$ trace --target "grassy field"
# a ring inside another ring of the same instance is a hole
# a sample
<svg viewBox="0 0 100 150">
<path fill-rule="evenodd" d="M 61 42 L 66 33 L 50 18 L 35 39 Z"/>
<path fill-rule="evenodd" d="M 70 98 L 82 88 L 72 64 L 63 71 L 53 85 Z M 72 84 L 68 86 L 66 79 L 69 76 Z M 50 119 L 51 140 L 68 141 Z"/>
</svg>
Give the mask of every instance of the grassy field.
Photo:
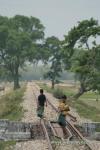
<svg viewBox="0 0 100 150">
<path fill-rule="evenodd" d="M 84 94 L 77 100 L 74 100 L 68 101 L 69 105 L 71 105 L 74 109 L 75 107 L 80 116 L 84 117 L 85 118 L 91 119 L 93 121 L 99 122 L 100 120 L 100 95 L 98 95 L 98 102 L 96 101 L 97 95 L 93 92 L 88 92 Z M 58 88 L 63 91 L 63 93 L 67 95 L 68 97 L 72 96 L 77 93 L 78 89 L 77 87 L 71 86 L 64 86 L 60 85 L 58 86 L 57 84 L 56 88 Z M 41 87 L 49 92 L 53 93 L 54 91 L 49 88 L 51 87 L 48 87 L 48 85 L 43 84 L 39 84 Z"/>
<path fill-rule="evenodd" d="M 100 122 L 100 110 L 98 109 L 94 106 L 88 105 L 85 103 L 83 102 L 85 101 L 78 100 L 76 101 L 69 102 L 69 105 L 75 108 L 76 108 L 76 109 L 80 116 L 81 116 L 85 118 L 90 119 L 95 122 Z"/>
<path fill-rule="evenodd" d="M 25 89 L 25 87 L 22 87 L 22 88 L 15 91 L 12 91 L 8 94 L 4 96 L 0 99 L 0 119 L 4 119 L 15 120 L 20 120 L 22 118 L 23 114 L 23 109 L 21 105 L 20 107 L 20 104 L 23 100 L 23 96 Z"/>
<path fill-rule="evenodd" d="M 14 91 L 12 91 L 8 94 L 7 94 L 0 99 L 0 119 L 6 119 L 18 121 L 21 120 L 22 116 L 23 118 L 24 111 L 21 105 L 20 104 L 22 103 L 24 94 L 26 87 L 27 86 L 23 85 L 22 88 Z M 17 142 L 12 141 L 8 141 L 10 142 L 0 142 L 0 150 L 11 150 L 11 146 L 12 146 Z"/>
<path fill-rule="evenodd" d="M 0 150 L 13 150 L 13 146 L 17 143 L 14 141 L 9 141 L 3 142 L 5 141 L 1 141 L 0 144 Z"/>
</svg>

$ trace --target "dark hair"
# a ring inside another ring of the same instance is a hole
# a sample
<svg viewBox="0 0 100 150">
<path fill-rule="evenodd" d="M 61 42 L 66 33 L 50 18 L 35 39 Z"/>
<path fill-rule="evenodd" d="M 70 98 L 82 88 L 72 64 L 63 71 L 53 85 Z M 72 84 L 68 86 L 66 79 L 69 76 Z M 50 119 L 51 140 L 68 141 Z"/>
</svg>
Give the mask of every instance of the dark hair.
<svg viewBox="0 0 100 150">
<path fill-rule="evenodd" d="M 43 93 L 43 89 L 40 89 L 40 93 Z"/>
<path fill-rule="evenodd" d="M 66 100 L 68 98 L 66 97 L 68 96 L 64 95 L 63 94 L 62 99 Z"/>
</svg>

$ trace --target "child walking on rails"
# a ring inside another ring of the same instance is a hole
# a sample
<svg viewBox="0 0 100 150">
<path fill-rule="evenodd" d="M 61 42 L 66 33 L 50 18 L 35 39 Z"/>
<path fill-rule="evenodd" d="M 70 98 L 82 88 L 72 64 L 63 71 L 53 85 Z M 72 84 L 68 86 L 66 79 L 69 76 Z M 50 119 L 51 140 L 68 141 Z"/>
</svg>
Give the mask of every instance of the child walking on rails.
<svg viewBox="0 0 100 150">
<path fill-rule="evenodd" d="M 61 101 L 60 99 L 59 108 L 58 106 L 59 113 L 58 122 L 59 124 L 62 128 L 65 138 L 66 138 L 67 133 L 66 128 L 66 124 L 67 126 L 66 121 L 66 116 L 70 110 L 68 105 L 66 103 L 66 99 L 67 99 L 66 95 L 63 95 Z"/>
<path fill-rule="evenodd" d="M 44 94 L 43 89 L 40 89 L 40 95 L 38 96 L 37 109 L 37 116 L 41 118 L 42 119 L 44 115 L 44 106 L 48 107 L 47 106 L 47 100 L 45 95 Z"/>
</svg>

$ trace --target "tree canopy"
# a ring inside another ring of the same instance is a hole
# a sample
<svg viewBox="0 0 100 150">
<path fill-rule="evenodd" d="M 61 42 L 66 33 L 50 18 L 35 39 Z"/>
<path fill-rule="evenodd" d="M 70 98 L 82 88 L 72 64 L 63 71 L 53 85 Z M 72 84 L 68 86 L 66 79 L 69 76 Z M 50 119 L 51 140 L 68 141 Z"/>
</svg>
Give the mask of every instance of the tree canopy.
<svg viewBox="0 0 100 150">
<path fill-rule="evenodd" d="M 85 92 L 92 90 L 96 90 L 100 92 L 100 43 L 96 42 L 98 38 L 100 41 L 100 26 L 97 20 L 96 20 L 92 18 L 88 20 L 84 20 L 80 22 L 70 30 L 63 41 L 60 41 L 57 37 L 53 36 L 45 38 L 44 37 L 44 27 L 38 18 L 33 17 L 29 17 L 20 15 L 17 15 L 11 18 L 0 16 L 0 74 L 4 75 L 4 73 L 11 78 L 14 82 L 14 89 L 18 88 L 20 87 L 19 82 L 19 68 L 23 69 L 26 62 L 30 62 L 32 63 L 37 62 L 41 59 L 43 63 L 51 65 L 50 66 L 49 70 L 44 76 L 44 77 L 50 79 L 52 83 L 52 88 L 54 88 L 54 86 L 63 69 L 72 71 L 80 82 L 80 87 L 78 93 L 73 97 L 77 98 Z"/>
<path fill-rule="evenodd" d="M 21 67 L 22 68 L 25 62 L 29 60 L 31 56 L 31 60 L 36 58 L 35 57 L 36 47 L 38 46 L 39 42 L 41 42 L 43 40 L 44 36 L 44 27 L 41 23 L 40 20 L 34 17 L 29 17 L 18 15 L 17 15 L 12 18 L 9 18 L 0 16 L 0 61 L 1 65 L 4 65 L 7 70 L 9 70 L 10 73 L 14 82 L 14 89 L 19 88 L 19 67 Z"/>
<path fill-rule="evenodd" d="M 47 49 L 49 52 L 49 59 L 48 57 L 50 65 L 50 69 L 44 76 L 44 78 L 47 78 L 51 80 L 52 84 L 52 88 L 54 88 L 55 83 L 57 82 L 57 78 L 60 77 L 60 73 L 62 72 L 62 65 L 61 61 L 62 62 L 61 47 L 61 41 L 57 38 L 53 36 L 48 38 L 47 37 L 45 44 L 46 51 Z"/>
<path fill-rule="evenodd" d="M 99 90 L 100 92 L 100 67 L 100 56 L 100 46 L 96 41 L 97 39 L 100 35 L 100 27 L 97 21 L 92 18 L 90 20 L 86 20 L 79 22 L 77 26 L 76 26 L 70 30 L 67 36 L 65 36 L 65 41 L 66 46 L 64 47 L 65 57 L 65 64 L 67 64 L 68 60 L 66 60 L 67 59 L 69 59 L 70 63 L 70 69 L 77 75 L 78 79 L 80 82 L 80 87 L 79 91 L 75 96 L 75 98 L 77 98 L 85 92 L 92 90 Z"/>
</svg>

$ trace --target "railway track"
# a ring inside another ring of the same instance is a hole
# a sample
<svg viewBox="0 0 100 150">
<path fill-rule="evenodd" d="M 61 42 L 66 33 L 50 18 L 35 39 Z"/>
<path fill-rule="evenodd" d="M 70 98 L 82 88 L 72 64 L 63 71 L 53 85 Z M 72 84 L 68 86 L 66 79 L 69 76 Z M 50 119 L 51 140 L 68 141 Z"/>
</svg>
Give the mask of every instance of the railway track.
<svg viewBox="0 0 100 150">
<path fill-rule="evenodd" d="M 64 137 L 63 136 L 63 132 L 61 127 L 59 126 L 60 127 L 55 127 L 51 124 L 54 124 L 49 121 L 45 119 L 40 119 L 40 125 L 41 125 L 46 139 L 48 144 L 48 149 L 50 150 L 54 150 L 56 147 L 56 143 L 53 142 L 53 141 L 55 138 L 55 136 L 57 140 L 63 141 Z M 58 135 L 57 130 L 59 133 L 59 128 L 62 132 L 62 138 L 61 135 Z M 36 99 L 37 100 L 37 98 L 38 94 L 37 96 L 35 92 L 34 94 L 34 90 L 33 93 Z M 36 104 L 37 102 L 36 100 Z"/>
<path fill-rule="evenodd" d="M 85 146 L 87 147 L 86 150 L 95 150 L 93 148 L 82 135 L 74 126 L 72 123 L 67 120 L 66 121 L 67 125 L 66 129 L 69 133 L 69 137 L 68 135 L 69 141 L 70 139 L 73 140 L 71 139 L 79 140 L 82 141 L 80 140 L 84 141 Z M 48 99 L 48 102 L 53 108 L 56 112 L 58 112 L 57 108 L 54 107 L 53 104 L 52 105 Z"/>
<path fill-rule="evenodd" d="M 71 121 L 66 120 L 67 125 L 66 129 L 68 133 L 68 140 L 74 140 L 72 139 L 78 140 L 82 142 L 83 141 L 85 148 L 85 150 L 96 150 L 98 149 L 94 149 L 93 146 L 92 144 L 91 146 L 91 144 L 87 142 L 86 138 L 83 137 L 83 136 L 74 125 Z M 51 150 L 51 146 L 53 150 L 52 144 L 49 143 L 51 143 L 49 135 L 47 130 L 46 129 L 44 121 L 43 120 L 42 125 L 45 127 L 43 127 L 47 138 L 48 144 L 50 148 L 50 150 Z M 48 100 L 48 104 L 52 107 L 53 111 L 54 109 L 56 113 L 58 113 L 58 109 Z M 52 125 L 54 124 L 49 122 L 49 126 L 51 126 L 52 131 L 55 137 L 56 136 L 58 135 L 55 133 L 55 127 Z M 74 116 L 70 116 L 72 120 L 75 120 L 76 118 Z M 39 91 L 39 89 L 35 84 L 35 88 Z M 37 98 L 37 95 L 33 92 L 36 98 Z M 59 129 L 58 130 L 59 132 Z"/>
<path fill-rule="evenodd" d="M 64 135 L 62 129 L 58 124 L 59 123 L 53 122 L 51 122 L 47 120 L 41 119 L 41 123 L 40 124 L 42 127 L 44 135 L 43 133 L 44 137 L 45 140 L 46 138 L 48 145 L 48 149 L 51 150 L 55 150 L 56 148 L 59 144 L 60 142 L 60 144 L 63 143 L 64 139 Z M 69 132 L 70 138 L 72 135 L 70 135 L 72 133 Z M 69 139 L 69 136 L 68 137 Z"/>
</svg>

